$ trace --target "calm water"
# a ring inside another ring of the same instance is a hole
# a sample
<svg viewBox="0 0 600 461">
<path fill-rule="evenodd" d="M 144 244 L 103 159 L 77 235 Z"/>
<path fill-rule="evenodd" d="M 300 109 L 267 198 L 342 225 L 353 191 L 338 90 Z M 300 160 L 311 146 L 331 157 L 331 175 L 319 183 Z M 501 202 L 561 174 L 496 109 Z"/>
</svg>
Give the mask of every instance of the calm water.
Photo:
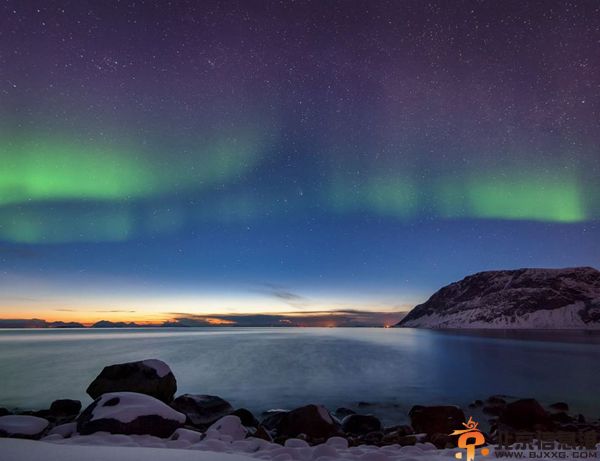
<svg viewBox="0 0 600 461">
<path fill-rule="evenodd" d="M 177 379 L 179 392 L 215 394 L 257 412 L 271 408 L 288 408 L 307 403 L 322 403 L 333 409 L 341 406 L 356 407 L 359 401 L 375 403 L 368 411 L 379 415 L 389 422 L 403 420 L 412 404 L 453 403 L 466 406 L 467 402 L 494 394 L 535 397 L 546 402 L 565 400 L 576 411 L 597 417 L 600 412 L 600 335 L 572 332 L 465 334 L 408 329 L 271 329 L 266 328 L 198 329 L 55 330 L 0 330 L 0 407 L 43 408 L 56 398 L 78 398 L 88 404 L 85 388 L 105 365 L 154 357 L 162 359 L 170 365 Z"/>
</svg>

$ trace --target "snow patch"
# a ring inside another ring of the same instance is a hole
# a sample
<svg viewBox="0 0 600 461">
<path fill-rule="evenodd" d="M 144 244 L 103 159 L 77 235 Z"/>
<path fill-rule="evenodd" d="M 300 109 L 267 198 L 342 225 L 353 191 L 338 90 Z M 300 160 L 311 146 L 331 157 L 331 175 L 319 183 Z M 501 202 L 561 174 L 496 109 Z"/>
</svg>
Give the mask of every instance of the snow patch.
<svg viewBox="0 0 600 461">
<path fill-rule="evenodd" d="M 416 319 L 405 322 L 402 326 L 409 327 L 435 328 L 490 329 L 554 329 L 558 326 L 562 329 L 600 329 L 600 323 L 592 324 L 587 324 L 581 319 L 580 312 L 582 308 L 582 303 L 575 303 L 570 305 L 555 309 L 542 309 L 516 317 L 499 314 L 490 321 L 473 320 L 481 317 L 485 308 L 474 308 L 457 312 L 440 314 L 436 313 L 422 316 Z"/>
<path fill-rule="evenodd" d="M 92 412 L 92 416 L 91 421 L 103 419 L 114 419 L 124 423 L 129 423 L 141 416 L 149 416 L 156 415 L 168 420 L 172 420 L 183 424 L 186 419 L 185 415 L 176 411 L 157 399 L 148 395 L 130 392 L 114 392 L 103 394 L 99 399 Z M 114 404 L 116 398 L 118 402 Z"/>
<path fill-rule="evenodd" d="M 3 461 L 61 461 L 70 460 L 103 461 L 136 461 L 147 459 L 158 461 L 252 461 L 258 459 L 273 461 L 293 460 L 368 461 L 447 461 L 455 458 L 458 449 L 437 450 L 431 443 L 418 443 L 413 446 L 392 445 L 384 447 L 365 445 L 349 447 L 337 443 L 339 438 L 331 438 L 327 443 L 312 447 L 298 446 L 282 446 L 274 443 L 252 438 L 230 442 L 214 439 L 191 443 L 185 440 L 179 441 L 167 440 L 149 436 L 132 436 L 101 433 L 97 433 L 89 436 L 76 436 L 72 438 L 48 442 L 13 439 L 0 439 L 0 451 Z M 494 458 L 495 447 L 491 447 L 490 459 Z M 548 461 L 550 458 L 537 458 L 541 461 Z"/>
<path fill-rule="evenodd" d="M 160 360 L 156 359 L 148 359 L 142 361 L 143 364 L 155 370 L 158 376 L 162 378 L 166 376 L 172 372 L 169 366 L 164 362 Z"/>
<path fill-rule="evenodd" d="M 33 436 L 39 434 L 46 429 L 49 423 L 46 419 L 38 417 L 26 415 L 8 415 L 0 417 L 0 430 L 12 435 Z"/>
<path fill-rule="evenodd" d="M 56 426 L 48 432 L 48 436 L 60 435 L 63 439 L 69 437 L 77 431 L 77 422 L 72 422 Z"/>
</svg>

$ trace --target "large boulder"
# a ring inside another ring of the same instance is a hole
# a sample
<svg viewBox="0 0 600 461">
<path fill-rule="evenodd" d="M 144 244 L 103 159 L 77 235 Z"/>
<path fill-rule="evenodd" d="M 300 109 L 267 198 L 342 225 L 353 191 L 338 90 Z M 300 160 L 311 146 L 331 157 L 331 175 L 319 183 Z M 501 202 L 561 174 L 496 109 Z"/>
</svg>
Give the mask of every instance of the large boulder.
<svg viewBox="0 0 600 461">
<path fill-rule="evenodd" d="M 368 433 L 381 431 L 383 427 L 380 420 L 376 416 L 371 415 L 350 414 L 343 419 L 341 424 L 342 430 L 346 433 L 357 435 L 363 435 Z"/>
<path fill-rule="evenodd" d="M 38 439 L 42 435 L 49 425 L 49 421 L 43 418 L 29 415 L 6 415 L 0 417 L 0 437 L 9 437 L 33 439 Z"/>
<path fill-rule="evenodd" d="M 171 407 L 177 411 L 183 413 L 187 418 L 187 423 L 196 427 L 205 428 L 223 417 L 233 413 L 233 407 L 225 400 L 217 396 L 207 395 L 184 394 L 178 397 L 171 403 Z"/>
<path fill-rule="evenodd" d="M 338 434 L 338 428 L 328 411 L 323 406 L 311 405 L 307 405 L 282 414 L 280 419 L 275 428 L 276 432 L 279 437 L 292 438 L 304 433 L 310 440 L 325 439 Z"/>
<path fill-rule="evenodd" d="M 115 434 L 138 435 L 147 434 L 165 438 L 171 436 L 174 431 L 185 423 L 186 419 L 185 415 L 176 411 L 159 400 L 144 394 L 125 392 L 105 393 L 83 411 L 77 420 L 77 430 L 81 435 L 86 435 L 101 431 Z"/>
<path fill-rule="evenodd" d="M 167 364 L 157 359 L 150 359 L 142 361 L 111 365 L 104 368 L 89 386 L 87 390 L 88 395 L 95 399 L 105 393 L 118 392 L 134 392 L 149 395 L 167 403 L 172 401 L 177 389 L 177 385 L 175 377 Z"/>
<path fill-rule="evenodd" d="M 508 426 L 516 430 L 528 431 L 547 430 L 553 429 L 554 425 L 550 416 L 538 402 L 534 399 L 522 399 L 509 403 L 500 416 L 497 423 Z"/>
<path fill-rule="evenodd" d="M 465 421 L 465 416 L 462 410 L 456 406 L 414 406 L 409 413 L 411 420 L 411 425 L 416 433 L 424 433 L 431 435 L 438 433 L 443 434 L 449 434 L 457 429 L 462 429 Z"/>
</svg>

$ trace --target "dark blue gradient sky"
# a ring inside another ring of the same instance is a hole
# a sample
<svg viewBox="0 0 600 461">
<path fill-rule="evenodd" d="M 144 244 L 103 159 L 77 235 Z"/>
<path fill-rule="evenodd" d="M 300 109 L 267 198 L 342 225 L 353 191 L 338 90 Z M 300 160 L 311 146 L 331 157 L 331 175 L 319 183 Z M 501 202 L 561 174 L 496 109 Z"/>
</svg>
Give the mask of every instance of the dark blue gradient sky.
<svg viewBox="0 0 600 461">
<path fill-rule="evenodd" d="M 101 318 L 161 321 L 188 315 L 330 311 L 396 312 L 408 309 L 443 285 L 479 270 L 522 267 L 600 266 L 600 6 L 594 1 L 310 2 L 7 2 L 0 7 L 0 317 L 91 320 Z"/>
</svg>

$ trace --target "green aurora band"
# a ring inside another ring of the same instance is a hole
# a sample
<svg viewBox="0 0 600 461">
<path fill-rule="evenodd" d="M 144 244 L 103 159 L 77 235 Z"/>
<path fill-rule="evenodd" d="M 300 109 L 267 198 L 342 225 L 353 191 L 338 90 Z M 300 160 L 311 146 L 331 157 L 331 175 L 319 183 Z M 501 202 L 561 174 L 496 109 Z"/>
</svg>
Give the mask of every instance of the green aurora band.
<svg viewBox="0 0 600 461">
<path fill-rule="evenodd" d="M 177 162 L 165 162 L 164 158 L 135 143 L 99 144 L 49 135 L 30 138 L 4 137 L 0 143 L 0 240 L 29 244 L 89 241 L 123 241 L 142 234 L 166 234 L 176 232 L 187 224 L 201 222 L 233 222 L 256 219 L 278 210 L 276 197 L 257 194 L 246 195 L 224 189 L 251 174 L 265 157 L 269 147 L 255 130 L 235 137 L 205 139 L 172 156 Z M 600 195 L 597 190 L 587 187 L 578 175 L 556 168 L 546 173 L 525 173 L 535 168 L 521 168 L 519 172 L 511 171 L 465 175 L 459 180 L 442 175 L 437 181 L 401 174 L 372 173 L 356 178 L 332 172 L 324 194 L 308 194 L 309 198 L 327 212 L 343 214 L 364 213 L 406 221 L 425 215 L 449 219 L 490 219 L 572 223 L 596 219 Z M 182 207 L 177 201 L 189 196 L 190 206 Z M 204 192 L 214 192 L 210 200 L 203 200 Z M 302 212 L 301 206 L 291 200 L 290 205 Z"/>
</svg>

